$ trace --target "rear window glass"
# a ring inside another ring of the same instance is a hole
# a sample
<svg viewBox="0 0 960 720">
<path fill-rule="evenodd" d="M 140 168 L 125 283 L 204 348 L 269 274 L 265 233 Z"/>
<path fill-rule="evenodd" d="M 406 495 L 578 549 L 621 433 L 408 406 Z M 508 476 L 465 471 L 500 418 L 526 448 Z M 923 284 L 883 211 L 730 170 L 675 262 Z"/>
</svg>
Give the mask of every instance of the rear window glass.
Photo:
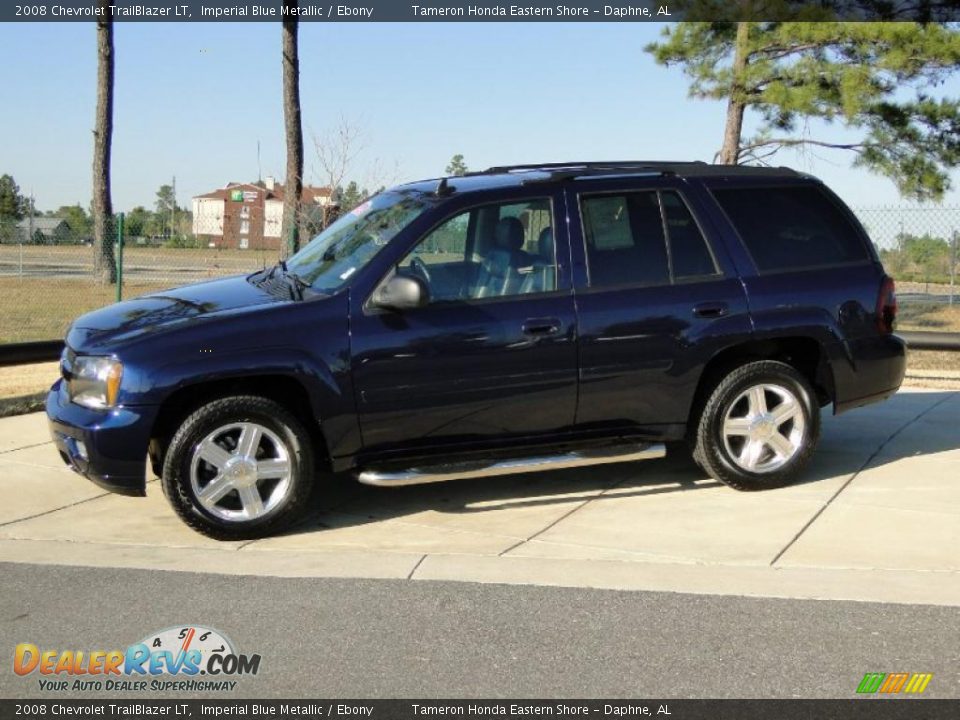
<svg viewBox="0 0 960 720">
<path fill-rule="evenodd" d="M 652 285 L 669 283 L 670 277 L 663 223 L 656 190 L 623 195 L 586 197 L 581 201 L 586 239 L 590 283 L 592 287 L 613 286 L 624 284 Z"/>
<path fill-rule="evenodd" d="M 870 258 L 868 252 L 857 230 L 839 208 L 820 190 L 814 187 L 773 187 L 765 188 L 715 189 L 714 195 L 738 232 L 760 272 L 824 266 L 862 261 Z"/>
</svg>

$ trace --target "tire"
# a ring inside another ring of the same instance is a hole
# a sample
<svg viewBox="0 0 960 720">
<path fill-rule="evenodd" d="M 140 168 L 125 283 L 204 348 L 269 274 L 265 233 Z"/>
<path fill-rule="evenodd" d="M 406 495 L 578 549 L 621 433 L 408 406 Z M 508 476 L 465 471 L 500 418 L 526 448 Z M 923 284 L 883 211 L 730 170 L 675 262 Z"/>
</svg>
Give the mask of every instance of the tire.
<svg viewBox="0 0 960 720">
<path fill-rule="evenodd" d="M 760 490 L 785 486 L 795 480 L 811 459 L 820 435 L 820 415 L 815 393 L 808 380 L 793 367 L 782 362 L 765 360 L 748 363 L 737 368 L 719 382 L 710 394 L 697 424 L 693 458 L 710 476 L 738 490 Z"/>
<path fill-rule="evenodd" d="M 259 396 L 231 396 L 208 403 L 187 417 L 172 438 L 164 460 L 161 482 L 165 496 L 182 520 L 193 529 L 212 538 L 227 540 L 253 539 L 277 533 L 299 519 L 308 504 L 314 484 L 313 454 L 309 435 L 296 417 L 276 402 Z"/>
</svg>

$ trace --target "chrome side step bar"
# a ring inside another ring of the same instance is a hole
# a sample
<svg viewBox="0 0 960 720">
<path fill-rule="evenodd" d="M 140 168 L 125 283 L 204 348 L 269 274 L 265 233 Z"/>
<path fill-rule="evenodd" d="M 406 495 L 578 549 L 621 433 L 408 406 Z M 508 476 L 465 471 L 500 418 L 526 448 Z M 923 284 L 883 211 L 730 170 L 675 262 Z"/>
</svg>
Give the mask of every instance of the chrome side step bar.
<svg viewBox="0 0 960 720">
<path fill-rule="evenodd" d="M 665 445 L 661 444 L 634 443 L 632 444 L 569 452 L 561 454 L 502 460 L 477 461 L 428 466 L 397 471 L 387 471 L 371 469 L 360 471 L 357 479 L 364 484 L 383 487 L 394 487 L 439 482 L 456 479 L 468 479 L 614 463 L 660 458 L 666 455 Z"/>
</svg>

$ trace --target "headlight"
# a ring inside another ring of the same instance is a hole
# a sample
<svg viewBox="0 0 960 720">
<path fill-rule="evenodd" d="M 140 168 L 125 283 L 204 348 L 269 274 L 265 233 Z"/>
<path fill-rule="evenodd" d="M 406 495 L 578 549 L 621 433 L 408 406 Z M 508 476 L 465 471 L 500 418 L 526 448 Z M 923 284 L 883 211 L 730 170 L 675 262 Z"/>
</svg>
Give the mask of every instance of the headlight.
<svg viewBox="0 0 960 720">
<path fill-rule="evenodd" d="M 110 408 L 115 406 L 119 392 L 123 369 L 122 363 L 117 359 L 109 357 L 77 356 L 72 366 L 68 389 L 70 399 L 77 404 L 96 409 Z"/>
</svg>

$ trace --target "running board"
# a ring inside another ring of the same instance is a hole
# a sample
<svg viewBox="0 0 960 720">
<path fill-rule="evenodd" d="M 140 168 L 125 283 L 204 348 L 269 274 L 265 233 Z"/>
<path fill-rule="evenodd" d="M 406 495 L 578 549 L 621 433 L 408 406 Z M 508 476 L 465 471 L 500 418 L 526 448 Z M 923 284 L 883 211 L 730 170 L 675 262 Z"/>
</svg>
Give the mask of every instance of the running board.
<svg viewBox="0 0 960 720">
<path fill-rule="evenodd" d="M 395 487 L 446 481 L 456 479 L 470 479 L 586 466 L 661 458 L 666 455 L 665 445 L 661 444 L 650 444 L 642 443 L 568 452 L 561 454 L 493 461 L 477 461 L 446 464 L 396 471 L 389 471 L 370 469 L 359 472 L 358 481 L 364 484 L 383 487 Z"/>
</svg>

